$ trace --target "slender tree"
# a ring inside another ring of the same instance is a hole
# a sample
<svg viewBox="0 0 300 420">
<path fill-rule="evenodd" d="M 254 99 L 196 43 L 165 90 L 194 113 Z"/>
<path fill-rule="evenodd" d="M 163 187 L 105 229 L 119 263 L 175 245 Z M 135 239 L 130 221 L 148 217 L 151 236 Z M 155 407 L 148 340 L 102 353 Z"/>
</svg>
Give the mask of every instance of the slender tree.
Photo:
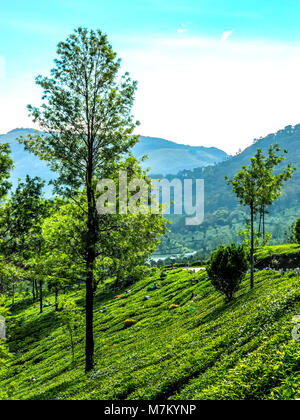
<svg viewBox="0 0 300 420">
<path fill-rule="evenodd" d="M 276 199 L 281 195 L 281 190 L 284 182 L 288 181 L 292 177 L 294 169 L 290 163 L 281 173 L 274 173 L 275 169 L 281 162 L 285 160 L 285 156 L 276 154 L 281 151 L 277 143 L 270 146 L 267 156 L 264 156 L 261 149 L 258 149 L 256 154 L 257 174 L 258 181 L 260 185 L 260 189 L 259 193 L 260 197 L 259 210 L 260 217 L 259 226 L 259 234 L 262 230 L 263 238 L 265 241 L 265 216 L 268 212 L 267 207 L 271 206 Z M 289 153 L 285 149 L 284 154 Z"/>
<path fill-rule="evenodd" d="M 59 174 L 54 184 L 57 191 L 71 198 L 80 206 L 76 192 L 83 187 L 86 196 L 87 208 L 82 210 L 87 213 L 85 239 L 84 237 L 86 292 L 86 373 L 94 367 L 93 306 L 95 287 L 94 275 L 96 258 L 96 245 L 100 231 L 106 229 L 104 218 L 100 225 L 96 207 L 96 183 L 102 178 L 102 174 L 136 143 L 139 139 L 132 134 L 136 126 L 131 113 L 137 84 L 131 80 L 128 73 L 120 77 L 120 61 L 108 42 L 107 37 L 100 30 L 95 31 L 79 28 L 64 42 L 58 43 L 56 66 L 51 72 L 51 77 L 37 77 L 37 84 L 44 89 L 43 103 L 40 108 L 29 106 L 29 110 L 34 120 L 48 134 L 43 136 L 37 134 L 19 139 L 26 148 L 48 162 L 51 168 Z"/>
<path fill-rule="evenodd" d="M 62 310 L 57 315 L 59 320 L 62 325 L 67 331 L 69 334 L 70 342 L 72 353 L 72 360 L 74 364 L 75 358 L 75 341 L 76 335 L 81 329 L 80 327 L 82 323 L 82 314 L 75 301 L 71 299 L 65 299 L 62 303 Z"/>
<path fill-rule="evenodd" d="M 264 156 L 261 149 L 258 149 L 254 157 L 251 158 L 251 162 L 248 167 L 244 166 L 232 179 L 225 177 L 229 185 L 232 185 L 233 190 L 237 196 L 240 204 L 249 207 L 250 211 L 250 228 L 251 232 L 250 259 L 251 270 L 250 281 L 251 288 L 254 288 L 254 258 L 255 242 L 254 238 L 255 234 L 254 223 L 254 219 L 256 214 L 263 211 L 265 213 L 266 206 L 271 205 L 281 194 L 281 190 L 283 183 L 292 177 L 294 168 L 289 164 L 282 173 L 273 175 L 273 169 L 285 158 L 282 156 L 277 156 L 276 153 L 280 151 L 278 145 L 273 146 L 271 145 L 266 159 Z"/>
<path fill-rule="evenodd" d="M 258 210 L 258 188 L 256 180 L 256 163 L 255 158 L 252 157 L 250 167 L 243 166 L 241 170 L 237 173 L 232 181 L 226 177 L 227 182 L 232 185 L 234 191 L 238 198 L 240 204 L 249 207 L 250 211 L 251 242 L 250 249 L 250 263 L 251 267 L 250 284 L 251 288 L 254 288 L 254 217 Z"/>
</svg>

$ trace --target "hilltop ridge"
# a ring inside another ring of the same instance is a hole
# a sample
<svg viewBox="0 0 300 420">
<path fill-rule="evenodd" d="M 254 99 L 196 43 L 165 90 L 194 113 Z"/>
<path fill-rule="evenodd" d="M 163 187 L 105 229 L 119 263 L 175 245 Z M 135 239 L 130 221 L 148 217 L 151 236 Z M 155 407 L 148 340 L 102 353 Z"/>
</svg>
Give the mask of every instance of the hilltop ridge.
<svg viewBox="0 0 300 420">
<path fill-rule="evenodd" d="M 228 157 L 226 153 L 216 148 L 208 148 L 201 146 L 189 146 L 175 143 L 171 141 L 158 138 L 146 137 L 141 136 L 138 144 L 133 147 L 132 152 L 135 157 L 140 160 L 143 156 L 147 155 L 148 159 L 141 164 L 144 169 L 151 168 L 150 173 L 169 174 L 175 174 L 184 169 L 194 169 L 194 168 L 213 165 L 222 161 Z M 36 130 L 29 128 L 17 128 L 5 134 L 0 136 L 0 141 L 10 143 L 12 153 L 12 157 L 15 162 L 15 168 L 12 173 L 12 181 L 15 186 L 18 178 L 24 178 L 27 173 L 32 176 L 39 176 L 47 181 L 51 179 L 55 176 L 50 170 L 45 162 L 40 161 L 36 156 L 24 150 L 24 146 L 15 141 L 17 137 L 32 134 Z"/>
</svg>

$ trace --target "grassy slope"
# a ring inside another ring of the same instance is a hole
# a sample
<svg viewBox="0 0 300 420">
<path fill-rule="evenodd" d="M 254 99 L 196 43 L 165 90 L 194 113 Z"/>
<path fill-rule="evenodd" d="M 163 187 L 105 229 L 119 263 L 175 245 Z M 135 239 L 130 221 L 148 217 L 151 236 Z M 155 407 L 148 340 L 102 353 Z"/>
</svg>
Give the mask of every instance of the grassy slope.
<svg viewBox="0 0 300 420">
<path fill-rule="evenodd" d="M 98 291 L 95 314 L 96 352 L 97 365 L 93 373 L 84 376 L 83 339 L 78 340 L 76 347 L 76 364 L 72 365 L 69 343 L 62 329 L 58 325 L 52 308 L 47 308 L 42 316 L 29 304 L 19 302 L 15 305 L 13 317 L 15 325 L 12 334 L 10 346 L 16 357 L 6 377 L 1 379 L 1 385 L 8 389 L 15 381 L 15 388 L 10 398 L 24 399 L 225 399 L 300 398 L 300 342 L 291 339 L 292 319 L 294 315 L 300 315 L 300 280 L 292 274 L 283 276 L 265 271 L 256 274 L 256 286 L 254 291 L 249 290 L 249 280 L 245 281 L 234 302 L 225 305 L 222 297 L 214 291 L 206 278 L 205 272 L 194 274 L 177 270 L 160 282 L 157 277 L 145 279 L 133 286 L 130 294 L 123 293 L 117 301 L 110 291 Z M 138 322 L 130 328 L 124 330 L 124 321 L 128 318 L 133 318 Z M 147 292 L 147 286 L 157 280 L 160 288 L 153 292 Z M 73 295 L 81 305 L 83 291 Z M 171 303 L 180 305 L 178 309 L 168 310 Z M 100 311 L 104 305 L 109 309 L 106 315 Z M 141 301 L 146 294 L 152 298 L 145 302 Z M 197 311 L 188 312 L 192 304 Z M 191 302 L 192 292 L 196 298 Z"/>
<path fill-rule="evenodd" d="M 298 244 L 283 244 L 285 245 L 268 246 L 259 248 L 256 253 L 256 256 L 258 260 L 263 259 L 270 256 L 271 255 L 275 257 L 281 255 L 286 255 L 299 254 L 300 252 L 300 245 Z"/>
</svg>

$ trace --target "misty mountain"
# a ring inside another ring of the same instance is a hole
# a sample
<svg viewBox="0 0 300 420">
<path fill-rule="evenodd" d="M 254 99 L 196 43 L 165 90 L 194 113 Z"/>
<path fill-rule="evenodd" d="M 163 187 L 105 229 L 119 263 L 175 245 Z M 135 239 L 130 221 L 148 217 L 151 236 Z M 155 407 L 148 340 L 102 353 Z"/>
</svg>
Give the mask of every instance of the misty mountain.
<svg viewBox="0 0 300 420">
<path fill-rule="evenodd" d="M 171 216 L 173 223 L 171 227 L 171 233 L 164 238 L 160 251 L 169 254 L 198 251 L 204 255 L 208 254 L 219 246 L 239 241 L 238 231 L 245 229 L 245 220 L 249 218 L 249 209 L 239 205 L 236 197 L 231 188 L 225 181 L 225 176 L 232 178 L 243 165 L 249 166 L 251 158 L 260 147 L 266 155 L 271 144 L 278 144 L 282 152 L 287 149 L 286 159 L 278 166 L 277 171 L 282 171 L 289 163 L 298 168 L 291 179 L 283 187 L 281 197 L 268 209 L 269 213 L 266 217 L 266 231 L 272 234 L 271 244 L 284 243 L 289 239 L 287 233 L 290 226 L 300 215 L 300 124 L 294 127 L 288 126 L 274 134 L 255 140 L 253 144 L 241 153 L 214 166 L 194 169 L 191 171 L 185 170 L 176 175 L 176 178 L 185 179 L 205 179 L 205 217 L 204 222 L 201 226 L 193 227 L 185 227 L 185 216 Z M 171 181 L 172 176 L 168 177 Z"/>
<path fill-rule="evenodd" d="M 214 165 L 225 160 L 229 156 L 223 151 L 216 148 L 208 148 L 201 146 L 190 146 L 179 144 L 159 138 L 145 137 L 141 137 L 139 142 L 133 149 L 133 155 L 140 160 L 145 154 L 149 158 L 142 164 L 144 169 L 151 168 L 150 174 L 159 174 L 163 175 L 170 174 L 174 175 L 183 170 L 191 170 L 195 168 Z"/>
<path fill-rule="evenodd" d="M 14 168 L 11 174 L 11 181 L 14 188 L 17 184 L 19 178 L 24 180 L 27 174 L 33 177 L 40 177 L 48 183 L 52 179 L 55 177 L 54 173 L 50 170 L 44 161 L 42 161 L 37 157 L 31 153 L 27 151 L 25 151 L 23 145 L 18 143 L 16 140 L 16 138 L 30 134 L 36 131 L 32 129 L 15 129 L 4 135 L 0 135 L 0 142 L 5 143 L 9 143 L 11 150 L 11 156 L 14 162 Z M 50 194 L 51 188 L 47 186 L 46 191 Z"/>
<path fill-rule="evenodd" d="M 195 147 L 178 144 L 163 139 L 147 137 L 141 137 L 139 142 L 132 150 L 133 155 L 138 159 L 140 159 L 147 154 L 148 159 L 142 163 L 144 169 L 151 168 L 150 173 L 169 174 L 175 174 L 185 169 L 191 169 L 213 165 L 222 161 L 228 157 L 226 153 L 216 148 Z M 24 179 L 27 174 L 33 177 L 38 176 L 47 181 L 47 182 L 56 177 L 46 164 L 34 155 L 24 150 L 24 147 L 16 141 L 16 137 L 25 136 L 36 131 L 32 129 L 15 129 L 4 135 L 0 135 L 0 142 L 9 142 L 11 149 L 11 155 L 14 161 L 15 168 L 12 172 L 11 179 L 14 187 L 17 184 L 18 178 Z M 46 190 L 50 193 L 50 187 Z"/>
</svg>

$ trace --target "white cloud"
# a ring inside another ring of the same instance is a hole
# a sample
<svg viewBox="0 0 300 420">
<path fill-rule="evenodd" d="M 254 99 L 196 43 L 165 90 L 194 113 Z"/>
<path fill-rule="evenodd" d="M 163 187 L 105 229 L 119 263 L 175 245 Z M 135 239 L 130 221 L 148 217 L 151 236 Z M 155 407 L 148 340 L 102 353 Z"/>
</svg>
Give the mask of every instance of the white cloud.
<svg viewBox="0 0 300 420">
<path fill-rule="evenodd" d="M 185 23 L 181 23 L 180 28 L 177 29 L 177 33 L 182 33 L 186 32 L 185 27 Z"/>
<path fill-rule="evenodd" d="M 145 135 L 162 137 L 182 143 L 196 145 L 215 146 L 232 153 L 251 144 L 253 139 L 276 131 L 287 125 L 300 123 L 300 115 L 298 101 L 300 94 L 300 45 L 294 44 L 259 42 L 233 42 L 221 44 L 219 40 L 200 38 L 176 38 L 172 39 L 156 39 L 151 47 L 120 51 L 124 68 L 128 69 L 139 82 L 135 108 L 135 114 L 142 124 L 138 131 Z"/>
<path fill-rule="evenodd" d="M 222 34 L 221 41 L 224 42 L 232 35 L 233 31 L 231 30 L 229 31 L 227 31 Z"/>
<path fill-rule="evenodd" d="M 6 61 L 4 57 L 0 56 L 0 80 L 5 78 L 6 70 Z"/>
<path fill-rule="evenodd" d="M 235 39 L 230 42 L 221 43 L 219 39 L 186 36 L 182 37 L 175 34 L 173 38 L 131 38 L 122 39 L 123 48 L 119 48 L 119 55 L 123 58 L 122 65 L 139 83 L 134 111 L 136 117 L 142 124 L 138 131 L 145 135 L 161 137 L 182 143 L 194 145 L 216 146 L 231 153 L 248 146 L 254 139 L 276 131 L 290 124 L 294 125 L 300 123 L 300 114 L 298 100 L 300 96 L 300 44 L 292 43 L 257 41 L 239 42 Z M 7 74 L 5 82 L 0 80 L 0 105 L 1 125 L 0 132 L 5 132 L 18 126 L 33 126 L 27 116 L 26 103 L 39 105 L 41 96 L 40 88 L 34 86 L 34 74 L 21 75 L 19 82 Z"/>
<path fill-rule="evenodd" d="M 1 93 L 0 98 L 0 113 L 1 117 L 0 130 L 0 134 L 4 134 L 13 129 L 19 127 L 35 127 L 28 115 L 27 104 L 39 105 L 41 101 L 41 89 L 35 85 L 33 78 L 31 74 L 22 74 L 22 78 L 18 79 L 11 77 L 9 72 L 7 72 L 5 81 L 0 79 L 0 89 Z"/>
</svg>

